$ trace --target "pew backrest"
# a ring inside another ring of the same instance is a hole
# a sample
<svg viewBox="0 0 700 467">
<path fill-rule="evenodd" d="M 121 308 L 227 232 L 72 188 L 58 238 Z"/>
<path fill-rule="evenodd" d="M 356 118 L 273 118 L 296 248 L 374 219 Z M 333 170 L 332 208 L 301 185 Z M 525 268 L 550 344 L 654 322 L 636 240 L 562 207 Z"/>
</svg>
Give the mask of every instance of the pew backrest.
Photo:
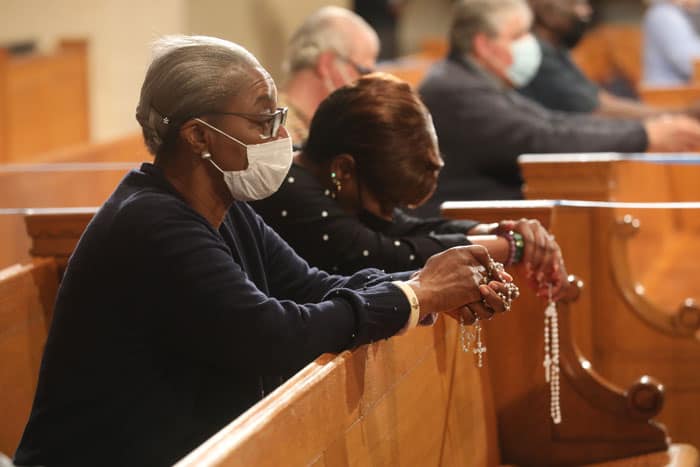
<svg viewBox="0 0 700 467">
<path fill-rule="evenodd" d="M 56 265 L 53 259 L 38 259 L 31 264 L 17 265 L 0 270 L 0 452 L 13 453 L 17 446 L 30 412 L 37 381 L 40 363 L 58 285 L 58 274 Z"/>
<path fill-rule="evenodd" d="M 336 356 L 323 356 L 184 459 L 181 465 L 353 465 L 375 462 L 405 466 L 418 460 L 425 465 L 497 465 L 502 462 L 529 465 L 583 464 L 666 450 L 666 432 L 649 420 L 661 410 L 664 390 L 651 379 L 642 379 L 623 392 L 595 374 L 590 363 L 582 358 L 569 333 L 568 305 L 560 304 L 560 330 L 562 337 L 562 406 L 565 421 L 560 425 L 552 424 L 548 407 L 549 388 L 544 379 L 542 326 L 544 303 L 526 289 L 513 312 L 486 324 L 487 366 L 478 371 L 473 355 L 461 353 L 458 325 L 449 319 L 440 320 L 434 328 L 416 330 L 406 335 Z M 35 239 L 33 251 L 38 255 L 54 258 L 58 264 L 67 257 L 92 214 L 54 211 L 27 215 L 28 229 Z M 269 448 L 284 443 L 285 450 Z M 525 282 L 516 272 L 516 281 Z"/>
<path fill-rule="evenodd" d="M 87 56 L 87 42 L 83 40 L 62 40 L 54 53 L 48 55 L 37 53 L 15 57 L 5 49 L 0 49 L 0 162 L 32 162 L 38 155 L 54 149 L 89 141 L 89 122 Z"/>
<path fill-rule="evenodd" d="M 0 245 L 0 268 L 11 264 L 27 262 L 29 258 L 29 239 L 22 214 L 24 209 L 63 207 L 101 206 L 129 170 L 138 166 L 136 162 L 120 162 L 118 163 L 65 163 L 43 164 L 10 164 L 0 165 L 0 229 L 3 233 L 3 241 Z"/>
<path fill-rule="evenodd" d="M 608 84 L 616 79 L 621 78 L 628 82 L 635 91 L 642 80 L 642 49 L 643 35 L 639 26 L 620 24 L 604 24 L 588 32 L 580 43 L 572 52 L 573 59 L 577 64 L 590 79 L 599 84 Z"/>
<path fill-rule="evenodd" d="M 666 407 L 659 418 L 667 426 L 674 441 L 700 445 L 700 422 L 692 413 L 700 404 L 700 308 L 697 303 L 700 292 L 697 280 L 700 269 L 694 259 L 700 255 L 700 237 L 697 229 L 685 223 L 660 222 L 660 218 L 700 217 L 700 203 L 611 203 L 556 201 L 523 201 L 492 203 L 447 203 L 444 213 L 450 217 L 488 221 L 492 219 L 525 217 L 538 219 L 555 234 L 562 249 L 568 268 L 574 271 L 588 284 L 574 308 L 571 331 L 575 342 L 585 357 L 608 379 L 623 387 L 643 373 L 656 377 L 664 384 L 668 397 Z"/>
</svg>

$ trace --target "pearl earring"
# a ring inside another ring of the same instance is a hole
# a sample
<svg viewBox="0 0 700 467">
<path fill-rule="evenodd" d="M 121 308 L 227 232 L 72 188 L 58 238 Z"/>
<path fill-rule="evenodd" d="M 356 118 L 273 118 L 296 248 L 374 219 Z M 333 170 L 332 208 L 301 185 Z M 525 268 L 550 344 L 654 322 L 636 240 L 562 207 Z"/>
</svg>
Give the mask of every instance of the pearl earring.
<svg viewBox="0 0 700 467">
<path fill-rule="evenodd" d="M 211 154 L 207 151 L 205 151 L 201 153 L 201 158 L 205 160 L 211 158 Z"/>
</svg>

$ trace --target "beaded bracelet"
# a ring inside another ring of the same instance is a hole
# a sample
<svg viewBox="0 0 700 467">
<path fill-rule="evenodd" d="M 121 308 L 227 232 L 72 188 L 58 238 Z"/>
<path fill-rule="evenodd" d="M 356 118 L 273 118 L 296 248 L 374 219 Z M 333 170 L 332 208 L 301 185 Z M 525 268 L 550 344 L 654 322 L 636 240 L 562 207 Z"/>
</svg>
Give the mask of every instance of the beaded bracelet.
<svg viewBox="0 0 700 467">
<path fill-rule="evenodd" d="M 512 230 L 507 231 L 503 230 L 501 231 L 497 230 L 495 234 L 507 240 L 509 245 L 509 254 L 507 259 L 504 264 L 508 266 L 519 263 L 522 259 L 524 252 L 524 247 L 525 245 L 523 236 L 519 233 Z"/>
<path fill-rule="evenodd" d="M 515 245 L 515 252 L 513 258 L 513 263 L 515 264 L 519 263 L 522 259 L 524 254 L 525 245 L 524 238 L 520 233 L 514 231 L 510 231 Z"/>
</svg>

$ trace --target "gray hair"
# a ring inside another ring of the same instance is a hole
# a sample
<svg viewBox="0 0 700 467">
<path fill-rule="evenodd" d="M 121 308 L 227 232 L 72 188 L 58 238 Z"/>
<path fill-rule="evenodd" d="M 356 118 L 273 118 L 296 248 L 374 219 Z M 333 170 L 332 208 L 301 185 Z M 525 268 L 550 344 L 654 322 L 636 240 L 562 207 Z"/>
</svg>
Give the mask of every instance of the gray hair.
<svg viewBox="0 0 700 467">
<path fill-rule="evenodd" d="M 344 8 L 333 6 L 328 6 L 322 8 L 311 15 L 304 21 L 298 30 L 294 33 L 287 46 L 283 68 L 286 73 L 293 73 L 305 68 L 314 67 L 320 54 L 326 51 L 331 50 L 345 57 L 351 55 L 352 41 L 352 35 L 348 29 L 352 27 L 364 30 L 376 37 L 376 33 L 366 21 L 351 11 Z"/>
<path fill-rule="evenodd" d="M 210 112 L 220 110 L 222 105 L 252 80 L 250 73 L 251 69 L 261 66 L 255 57 L 244 48 L 234 43 L 212 37 L 173 35 L 162 37 L 153 43 L 153 56 L 141 89 L 140 99 L 136 111 L 136 118 L 141 126 L 146 146 L 153 155 L 161 155 L 175 139 L 179 126 L 189 119 Z"/>
<path fill-rule="evenodd" d="M 518 9 L 522 9 L 531 12 L 526 0 L 461 0 L 455 5 L 450 32 L 450 44 L 452 49 L 462 54 L 472 53 L 474 39 L 477 34 L 482 33 L 492 36 L 497 35 L 500 23 L 504 15 Z"/>
</svg>

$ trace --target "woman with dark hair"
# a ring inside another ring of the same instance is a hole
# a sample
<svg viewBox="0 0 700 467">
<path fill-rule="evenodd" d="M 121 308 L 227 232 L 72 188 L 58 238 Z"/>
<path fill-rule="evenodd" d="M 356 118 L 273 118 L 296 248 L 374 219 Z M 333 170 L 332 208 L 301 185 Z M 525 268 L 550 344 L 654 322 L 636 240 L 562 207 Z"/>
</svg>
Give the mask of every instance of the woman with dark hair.
<svg viewBox="0 0 700 467">
<path fill-rule="evenodd" d="M 420 267 L 431 255 L 455 246 L 477 244 L 485 246 L 496 260 L 506 263 L 523 263 L 532 273 L 533 284 L 543 293 L 550 283 L 558 293 L 566 277 L 559 248 L 553 237 L 535 220 L 504 221 L 492 224 L 442 219 L 420 219 L 409 216 L 399 208 L 418 206 L 431 196 L 436 187 L 439 173 L 443 165 L 432 120 L 428 111 L 408 84 L 390 75 L 377 73 L 360 78 L 355 84 L 338 89 L 322 102 L 312 120 L 308 140 L 302 151 L 298 153 L 287 177 L 278 191 L 270 197 L 252 204 L 261 216 L 303 257 L 313 265 L 332 272 L 345 273 L 365 267 L 377 267 L 390 272 Z"/>
</svg>

